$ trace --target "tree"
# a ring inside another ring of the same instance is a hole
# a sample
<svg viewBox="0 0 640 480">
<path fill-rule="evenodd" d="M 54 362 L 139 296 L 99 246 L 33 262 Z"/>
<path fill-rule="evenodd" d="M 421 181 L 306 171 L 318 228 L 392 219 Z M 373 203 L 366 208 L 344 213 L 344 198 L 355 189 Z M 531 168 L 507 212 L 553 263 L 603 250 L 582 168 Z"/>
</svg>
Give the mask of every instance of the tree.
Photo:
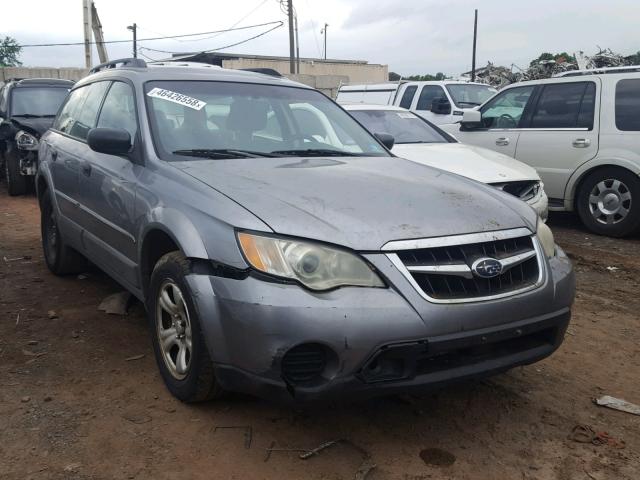
<svg viewBox="0 0 640 480">
<path fill-rule="evenodd" d="M 417 81 L 441 81 L 446 79 L 447 78 L 445 74 L 441 72 L 439 72 L 435 75 L 430 74 L 420 75 L 413 75 L 405 78 L 406 80 Z"/>
<path fill-rule="evenodd" d="M 640 65 L 640 51 L 638 51 L 638 52 L 634 54 L 627 57 L 626 58 L 626 59 L 629 63 L 629 65 Z"/>
<path fill-rule="evenodd" d="M 539 57 L 535 59 L 530 62 L 530 66 L 532 67 L 538 64 L 543 61 L 554 61 L 558 63 L 565 63 L 563 62 L 575 63 L 576 61 L 575 57 L 565 52 L 558 53 L 554 54 L 546 52 L 543 52 Z"/>
<path fill-rule="evenodd" d="M 4 39 L 0 39 L 0 67 L 14 67 L 23 65 L 18 58 L 22 48 L 13 37 L 6 36 Z"/>
</svg>

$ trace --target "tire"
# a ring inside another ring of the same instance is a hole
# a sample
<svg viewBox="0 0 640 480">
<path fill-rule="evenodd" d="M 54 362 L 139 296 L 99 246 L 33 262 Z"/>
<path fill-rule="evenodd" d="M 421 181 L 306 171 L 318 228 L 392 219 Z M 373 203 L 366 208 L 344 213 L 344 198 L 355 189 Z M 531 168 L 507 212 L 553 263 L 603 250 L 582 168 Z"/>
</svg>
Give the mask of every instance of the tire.
<svg viewBox="0 0 640 480">
<path fill-rule="evenodd" d="M 58 226 L 57 220 L 49 193 L 46 189 L 42 194 L 41 209 L 41 227 L 42 245 L 46 264 L 50 271 L 56 275 L 60 276 L 70 274 L 76 274 L 85 271 L 87 266 L 87 261 L 79 252 L 66 245 Z"/>
<path fill-rule="evenodd" d="M 622 237 L 630 235 L 640 230 L 640 177 L 625 169 L 614 167 L 605 167 L 597 170 L 587 176 L 580 186 L 577 196 L 577 211 L 584 225 L 591 231 L 598 234 L 614 237 Z"/>
<path fill-rule="evenodd" d="M 4 156 L 5 160 L 4 164 L 5 168 L 5 177 L 7 185 L 7 189 L 10 196 L 24 195 L 27 190 L 27 177 L 26 177 L 20 173 L 19 162 L 18 156 L 12 151 L 7 151 Z"/>
<path fill-rule="evenodd" d="M 156 361 L 167 388 L 175 397 L 184 402 L 198 402 L 220 398 L 225 393 L 216 381 L 213 364 L 208 351 L 200 325 L 199 313 L 193 301 L 193 295 L 184 277 L 191 272 L 191 263 L 178 250 L 164 255 L 156 264 L 151 276 L 147 300 L 147 311 Z"/>
</svg>

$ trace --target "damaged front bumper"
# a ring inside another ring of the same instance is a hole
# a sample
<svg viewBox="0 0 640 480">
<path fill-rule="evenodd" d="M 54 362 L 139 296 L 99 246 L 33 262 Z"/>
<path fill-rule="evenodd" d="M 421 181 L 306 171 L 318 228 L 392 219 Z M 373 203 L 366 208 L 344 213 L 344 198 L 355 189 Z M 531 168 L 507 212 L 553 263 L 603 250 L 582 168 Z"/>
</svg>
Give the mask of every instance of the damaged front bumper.
<svg viewBox="0 0 640 480">
<path fill-rule="evenodd" d="M 365 256 L 389 281 L 391 288 L 344 288 L 322 293 L 313 293 L 291 284 L 272 283 L 250 276 L 242 280 L 195 274 L 186 277 L 194 296 L 206 342 L 216 368 L 217 379 L 223 388 L 281 401 L 303 402 L 348 399 L 425 390 L 460 380 L 485 376 L 537 361 L 549 355 L 561 345 L 569 321 L 575 286 L 575 279 L 569 260 L 559 248 L 557 255 L 548 262 L 548 280 L 537 289 L 503 299 L 453 305 L 432 303 L 422 298 L 384 255 L 374 254 Z"/>
</svg>

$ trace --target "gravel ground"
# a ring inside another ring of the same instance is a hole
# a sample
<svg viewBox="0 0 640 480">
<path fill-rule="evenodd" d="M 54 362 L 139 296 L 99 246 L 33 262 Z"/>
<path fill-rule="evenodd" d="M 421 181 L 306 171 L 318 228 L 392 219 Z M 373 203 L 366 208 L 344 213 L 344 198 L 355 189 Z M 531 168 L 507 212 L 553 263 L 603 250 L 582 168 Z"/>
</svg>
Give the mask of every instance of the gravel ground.
<svg viewBox="0 0 640 480">
<path fill-rule="evenodd" d="M 421 397 L 393 397 L 312 410 L 293 410 L 248 397 L 237 396 L 197 406 L 181 404 L 169 395 L 158 374 L 142 309 L 136 305 L 127 316 L 107 315 L 96 310 L 102 298 L 122 289 L 96 269 L 78 277 L 56 278 L 46 270 L 40 246 L 39 211 L 34 197 L 9 198 L 2 187 L 0 197 L 0 479 L 354 479 L 597 479 L 640 479 L 640 417 L 593 405 L 593 398 L 605 394 L 640 404 L 640 284 L 640 239 L 610 239 L 585 233 L 573 215 L 553 215 L 550 221 L 558 242 L 573 258 L 578 276 L 578 292 L 572 323 L 562 348 L 547 360 L 480 382 L 464 384 Z M 578 424 L 607 433 L 609 440 L 603 445 L 576 442 L 569 437 Z M 266 457 L 267 447 L 310 449 L 337 438 L 345 440 L 304 461 L 297 452 L 277 451 Z M 246 441 L 246 427 L 250 427 L 250 445 Z"/>
</svg>

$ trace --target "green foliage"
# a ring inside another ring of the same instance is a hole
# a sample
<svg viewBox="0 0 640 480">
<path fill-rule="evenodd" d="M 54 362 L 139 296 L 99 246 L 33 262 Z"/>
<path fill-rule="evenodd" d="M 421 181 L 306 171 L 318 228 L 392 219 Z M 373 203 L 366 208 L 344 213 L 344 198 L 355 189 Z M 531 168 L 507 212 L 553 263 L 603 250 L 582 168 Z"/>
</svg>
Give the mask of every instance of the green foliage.
<svg viewBox="0 0 640 480">
<path fill-rule="evenodd" d="M 542 61 L 546 61 L 553 60 L 559 63 L 567 62 L 571 63 L 575 63 L 576 61 L 575 57 L 565 52 L 558 53 L 554 54 L 546 52 L 543 52 L 539 57 L 535 59 L 530 62 L 530 66 L 538 65 Z"/>
<path fill-rule="evenodd" d="M 624 58 L 629 61 L 630 66 L 631 65 L 640 65 L 640 51 L 639 51 L 634 54 Z"/>
<path fill-rule="evenodd" d="M 435 75 L 428 74 L 422 75 L 414 75 L 406 77 L 402 77 L 403 80 L 418 81 L 441 81 L 446 79 L 448 77 L 444 73 L 439 72 Z M 401 79 L 400 75 L 394 72 L 389 72 L 389 81 L 397 81 Z"/>
<path fill-rule="evenodd" d="M 16 40 L 11 37 L 7 36 L 3 39 L 0 39 L 0 67 L 13 67 L 20 66 L 23 64 L 19 61 L 18 57 L 22 49 L 19 45 Z"/>
</svg>

